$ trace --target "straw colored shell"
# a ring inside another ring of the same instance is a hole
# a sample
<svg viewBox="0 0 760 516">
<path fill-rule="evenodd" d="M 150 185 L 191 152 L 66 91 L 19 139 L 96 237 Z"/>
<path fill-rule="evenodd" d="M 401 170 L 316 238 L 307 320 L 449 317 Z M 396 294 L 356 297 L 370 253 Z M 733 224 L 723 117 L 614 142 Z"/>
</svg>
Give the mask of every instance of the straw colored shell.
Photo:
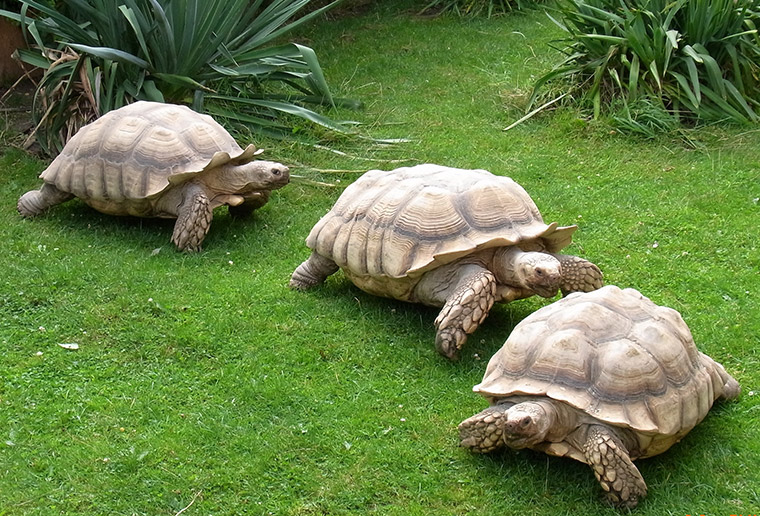
<svg viewBox="0 0 760 516">
<path fill-rule="evenodd" d="M 545 224 L 535 204 L 525 190 L 511 179 L 494 175 L 484 170 L 464 170 L 429 164 L 386 171 L 374 170 L 366 173 L 346 189 L 328 214 L 313 228 L 306 241 L 308 247 L 329 258 L 361 284 L 361 277 L 419 277 L 425 272 L 482 249 L 519 244 L 553 253 L 568 245 L 577 226 L 561 227 Z"/>
<path fill-rule="evenodd" d="M 567 403 L 600 421 L 617 426 L 627 427 L 639 433 L 658 434 L 652 442 L 642 442 L 646 450 L 642 457 L 656 455 L 677 441 L 705 417 L 716 398 L 723 393 L 722 367 L 697 349 L 687 326 L 677 311 L 657 305 L 635 290 L 607 286 L 590 293 L 576 293 L 537 311 L 517 325 L 504 345 L 490 360 L 483 382 L 473 389 L 493 401 L 504 397 L 525 395 L 544 396 Z"/>
<path fill-rule="evenodd" d="M 55 185 L 59 190 L 73 194 L 105 214 L 146 216 L 147 205 L 138 201 L 157 197 L 172 185 L 190 180 L 205 170 L 228 163 L 239 164 L 252 161 L 257 150 L 251 145 L 244 151 L 224 128 L 209 116 L 198 113 L 184 106 L 147 102 L 138 102 L 110 112 L 83 128 L 69 141 L 60 154 L 40 176 L 45 182 Z"/>
</svg>

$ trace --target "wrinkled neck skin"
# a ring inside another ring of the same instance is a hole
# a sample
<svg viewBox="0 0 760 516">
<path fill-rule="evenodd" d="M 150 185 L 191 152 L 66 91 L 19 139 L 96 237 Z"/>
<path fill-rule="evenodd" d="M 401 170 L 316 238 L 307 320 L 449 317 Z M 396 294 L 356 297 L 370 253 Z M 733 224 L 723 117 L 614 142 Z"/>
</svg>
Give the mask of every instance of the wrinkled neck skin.
<svg viewBox="0 0 760 516">
<path fill-rule="evenodd" d="M 528 448 L 559 456 L 568 456 L 585 463 L 584 452 L 588 439 L 588 432 L 591 427 L 603 423 L 579 410 L 564 403 L 547 398 L 539 399 L 526 396 L 525 397 L 509 398 L 504 403 L 510 406 L 506 411 L 502 437 L 505 445 L 514 449 Z M 641 455 L 639 441 L 635 433 L 625 428 L 607 425 L 607 429 L 615 433 L 633 459 Z M 559 447 L 554 447 L 558 443 L 564 443 Z"/>
<path fill-rule="evenodd" d="M 201 177 L 201 181 L 207 186 L 207 190 L 220 194 L 237 195 L 247 197 L 262 190 L 273 190 L 286 185 L 289 180 L 289 171 L 287 167 L 276 162 L 257 160 L 239 165 L 227 164 L 205 172 Z"/>
<path fill-rule="evenodd" d="M 518 286 L 516 279 L 521 277 L 518 257 L 525 253 L 516 246 L 510 246 L 496 249 L 493 260 L 493 271 L 499 283 Z"/>
<path fill-rule="evenodd" d="M 562 273 L 560 262 L 555 257 L 548 253 L 532 251 L 524 251 L 516 246 L 498 248 L 494 254 L 492 270 L 500 283 L 520 288 L 526 288 L 535 292 L 542 297 L 552 297 L 557 294 L 561 283 Z"/>
</svg>

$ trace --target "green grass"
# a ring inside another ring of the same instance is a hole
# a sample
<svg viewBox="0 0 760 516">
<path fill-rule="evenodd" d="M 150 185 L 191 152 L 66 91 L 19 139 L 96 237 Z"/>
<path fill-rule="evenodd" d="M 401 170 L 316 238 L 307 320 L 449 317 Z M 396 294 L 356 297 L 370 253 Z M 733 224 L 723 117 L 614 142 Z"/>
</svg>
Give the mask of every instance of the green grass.
<svg viewBox="0 0 760 516">
<path fill-rule="evenodd" d="M 17 196 L 39 184 L 36 176 L 46 165 L 14 149 L 0 156 L 0 237 L 2 241 L 0 299 L 0 515 L 176 515 L 260 515 L 618 514 L 600 502 L 600 490 L 588 466 L 527 451 L 474 455 L 458 447 L 456 425 L 486 405 L 471 389 L 514 325 L 547 301 L 531 299 L 496 308 L 467 344 L 461 362 L 450 364 L 433 350 L 435 310 L 370 296 L 353 287 L 339 272 L 316 290 L 301 294 L 286 288 L 291 271 L 309 254 L 302 241 L 341 190 L 294 181 L 249 220 L 233 220 L 220 209 L 200 255 L 178 254 L 169 243 L 172 221 L 108 218 L 73 200 L 34 220 L 21 220 L 14 209 Z M 409 137 L 412 142 L 385 149 L 340 141 L 326 143 L 355 156 L 482 168 L 513 177 L 530 192 L 547 220 L 581 225 L 571 250 L 600 264 L 609 283 L 636 287 L 656 302 L 681 310 L 701 349 L 723 363 L 744 387 L 739 401 L 719 404 L 683 441 L 661 456 L 638 462 L 650 492 L 636 512 L 643 515 L 754 514 L 760 511 L 760 394 L 760 321 L 760 258 L 756 236 L 760 210 L 760 131 L 744 128 L 705 128 L 691 133 L 698 150 L 666 137 L 651 142 L 626 138 L 569 111 L 540 116 L 504 134 L 532 81 L 561 58 L 547 46 L 559 32 L 541 12 L 485 20 L 421 19 L 399 11 L 400 2 L 385 2 L 367 13 L 310 27 L 301 34 L 317 52 L 336 95 L 364 99 L 365 111 L 335 113 L 364 122 L 373 137 Z M 345 185 L 358 173 L 320 173 L 313 170 L 391 168 L 398 163 L 355 159 L 296 144 L 260 142 L 268 158 L 292 164 L 299 175 Z M 57 344 L 78 342 L 80 350 L 68 352 Z"/>
</svg>

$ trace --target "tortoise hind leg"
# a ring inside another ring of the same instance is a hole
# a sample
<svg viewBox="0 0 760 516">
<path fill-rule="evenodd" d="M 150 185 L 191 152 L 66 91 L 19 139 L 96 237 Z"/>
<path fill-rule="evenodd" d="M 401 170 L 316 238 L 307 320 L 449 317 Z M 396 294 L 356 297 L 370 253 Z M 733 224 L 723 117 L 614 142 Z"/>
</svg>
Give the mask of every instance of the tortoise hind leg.
<svg viewBox="0 0 760 516">
<path fill-rule="evenodd" d="M 741 388 L 737 380 L 732 377 L 725 369 L 722 365 L 703 353 L 700 353 L 700 358 L 706 369 L 710 374 L 714 391 L 719 399 L 730 400 L 737 398 L 740 394 Z"/>
<path fill-rule="evenodd" d="M 602 271 L 593 263 L 580 257 L 569 255 L 553 254 L 560 261 L 562 272 L 562 278 L 560 288 L 564 296 L 573 292 L 589 292 L 601 288 L 604 284 Z"/>
<path fill-rule="evenodd" d="M 619 437 L 607 427 L 602 425 L 593 425 L 588 428 L 585 442 L 582 448 L 586 461 L 592 468 L 596 477 L 604 491 L 609 502 L 615 506 L 622 507 L 634 508 L 647 492 L 647 488 L 642 476 L 630 458 L 628 450 Z"/>
<path fill-rule="evenodd" d="M 324 282 L 327 277 L 336 272 L 340 268 L 334 261 L 319 254 L 314 250 L 308 259 L 299 265 L 293 273 L 289 285 L 292 288 L 299 290 L 305 290 L 319 284 Z"/>
<path fill-rule="evenodd" d="M 41 214 L 51 206 L 62 203 L 74 197 L 74 195 L 60 190 L 52 184 L 46 182 L 40 189 L 27 192 L 20 197 L 17 204 L 17 211 L 24 217 L 32 217 Z"/>
</svg>

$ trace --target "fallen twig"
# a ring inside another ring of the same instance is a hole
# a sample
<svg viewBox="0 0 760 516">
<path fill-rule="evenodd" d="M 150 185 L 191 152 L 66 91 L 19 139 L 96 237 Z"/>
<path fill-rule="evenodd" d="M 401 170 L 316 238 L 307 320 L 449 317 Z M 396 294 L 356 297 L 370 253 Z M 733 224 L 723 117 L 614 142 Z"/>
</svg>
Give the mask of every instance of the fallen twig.
<svg viewBox="0 0 760 516">
<path fill-rule="evenodd" d="M 564 93 L 558 97 L 542 105 L 528 113 L 504 129 L 502 131 L 507 131 L 529 119 L 539 112 L 557 102 L 569 94 L 569 91 Z"/>
<path fill-rule="evenodd" d="M 202 491 L 198 490 L 200 491 L 196 492 L 189 504 L 185 507 L 175 514 L 175 516 L 178 516 L 185 511 L 191 506 L 192 506 L 195 501 L 201 493 Z"/>
</svg>

